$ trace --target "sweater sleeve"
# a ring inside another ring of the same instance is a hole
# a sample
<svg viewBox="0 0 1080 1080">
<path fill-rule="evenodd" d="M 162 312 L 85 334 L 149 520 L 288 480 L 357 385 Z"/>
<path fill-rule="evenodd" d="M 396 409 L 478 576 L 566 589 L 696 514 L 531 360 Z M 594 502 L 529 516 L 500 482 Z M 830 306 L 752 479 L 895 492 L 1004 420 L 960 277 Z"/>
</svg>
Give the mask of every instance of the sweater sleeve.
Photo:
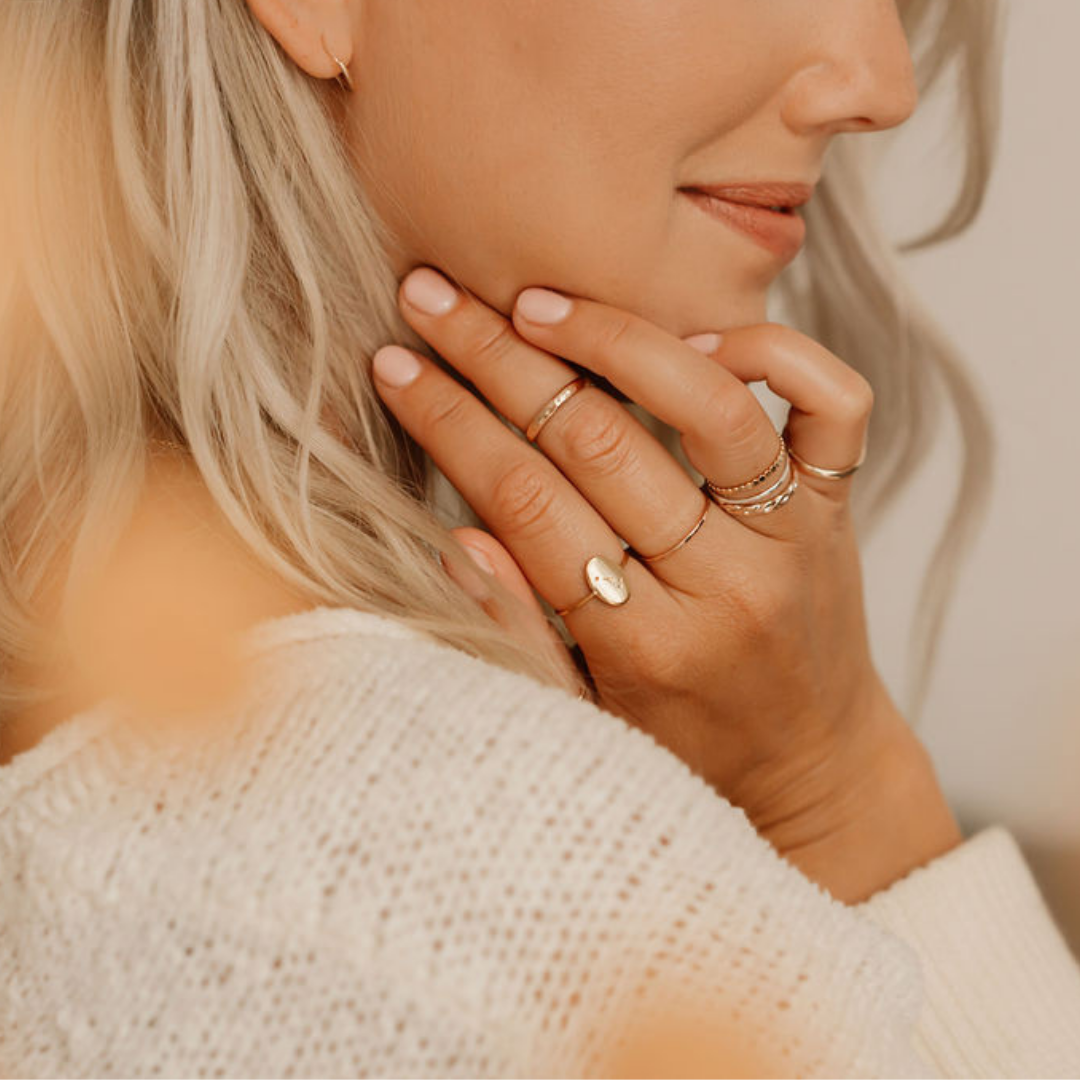
<svg viewBox="0 0 1080 1080">
<path fill-rule="evenodd" d="M 926 1000 L 916 1032 L 917 1050 L 946 1077 L 1080 1077 L 1080 969 L 1045 903 L 1015 838 L 999 824 L 978 832 L 958 846 L 852 908 L 913 946 L 923 966 Z"/>
</svg>

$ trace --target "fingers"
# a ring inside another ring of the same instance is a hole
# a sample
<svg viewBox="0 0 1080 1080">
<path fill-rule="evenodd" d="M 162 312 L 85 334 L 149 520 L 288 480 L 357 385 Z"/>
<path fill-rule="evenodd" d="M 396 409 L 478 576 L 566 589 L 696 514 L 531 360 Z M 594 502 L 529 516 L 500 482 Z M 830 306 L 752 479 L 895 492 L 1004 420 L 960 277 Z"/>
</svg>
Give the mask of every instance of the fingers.
<svg viewBox="0 0 1080 1080">
<path fill-rule="evenodd" d="M 822 468 L 847 468 L 861 455 L 874 397 L 867 380 L 810 337 L 776 323 L 726 330 L 710 358 L 647 320 L 590 300 L 562 298 L 563 316 L 556 322 L 537 322 L 529 313 L 539 294 L 550 312 L 558 314 L 559 306 L 547 290 L 526 289 L 519 297 L 512 319 L 521 336 L 602 375 L 626 395 L 681 432 L 688 460 L 720 488 L 741 484 L 761 474 L 776 458 L 779 446 L 775 427 L 746 383 L 762 380 L 793 406 L 787 427 L 795 453 Z M 847 486 L 806 473 L 799 479 L 834 497 L 847 497 Z M 755 518 L 746 523 L 772 533 L 794 514 Z"/>
<path fill-rule="evenodd" d="M 573 395 L 555 413 L 537 436 L 537 445 L 619 535 L 644 555 L 657 554 L 677 542 L 700 516 L 702 497 L 682 467 L 648 430 L 611 396 L 592 386 Z M 576 377 L 577 372 L 556 356 L 523 340 L 504 316 L 470 295 L 459 291 L 429 267 L 410 274 L 402 286 L 402 310 L 409 323 L 505 417 L 523 431 L 544 404 Z M 702 367 L 715 376 L 716 367 L 698 354 Z M 432 302 L 441 289 L 447 297 L 443 304 Z M 729 380 L 752 398 L 738 380 L 729 376 Z M 709 529 L 726 526 L 709 520 Z M 676 564 L 663 564 L 665 572 Z"/>
<path fill-rule="evenodd" d="M 431 456 L 453 486 L 500 539 L 537 592 L 557 609 L 570 606 L 588 592 L 583 570 L 586 561 L 596 554 L 618 563 L 623 549 L 619 538 L 565 477 L 541 454 L 510 432 L 476 397 L 428 360 L 398 346 L 385 346 L 375 354 L 373 371 L 379 394 L 404 427 Z M 647 600 L 649 589 L 660 589 L 658 582 L 633 559 L 624 570 L 634 599 Z M 581 623 L 602 619 L 607 608 L 597 600 L 580 609 Z"/>
<path fill-rule="evenodd" d="M 515 328 L 530 341 L 552 349 L 608 379 L 626 395 L 681 432 L 692 464 L 721 487 L 739 483 L 758 472 L 774 458 L 778 439 L 771 421 L 747 386 L 696 350 L 647 320 L 600 303 L 574 297 L 568 316 L 555 324 L 537 323 L 530 317 L 538 290 L 528 289 L 521 294 L 513 315 Z"/>
<path fill-rule="evenodd" d="M 791 447 L 802 458 L 821 468 L 843 470 L 856 463 L 863 452 L 875 396 L 867 379 L 818 342 L 790 328 L 774 323 L 725 331 L 719 347 L 710 354 L 713 360 L 743 382 L 765 381 L 772 391 L 792 404 L 786 427 Z M 800 481 L 832 496 L 847 497 L 847 482 L 819 478 L 806 471 Z"/>
</svg>

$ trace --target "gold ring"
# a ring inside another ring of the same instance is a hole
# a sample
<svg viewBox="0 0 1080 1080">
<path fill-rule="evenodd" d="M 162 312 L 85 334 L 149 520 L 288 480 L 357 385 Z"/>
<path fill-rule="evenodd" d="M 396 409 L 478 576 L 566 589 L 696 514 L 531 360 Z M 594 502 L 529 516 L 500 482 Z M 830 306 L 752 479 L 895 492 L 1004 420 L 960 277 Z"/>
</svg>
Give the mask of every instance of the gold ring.
<svg viewBox="0 0 1080 1080">
<path fill-rule="evenodd" d="M 745 516 L 771 513 L 783 506 L 790 500 L 799 486 L 798 473 L 793 468 L 790 472 L 790 482 L 782 493 L 767 502 L 755 503 L 743 506 L 738 505 L 732 506 L 718 503 L 728 514 Z"/>
<path fill-rule="evenodd" d="M 558 391 L 536 414 L 528 425 L 525 433 L 527 441 L 534 443 L 542 429 L 556 412 L 569 398 L 589 384 L 589 380 L 582 376 L 575 379 Z"/>
<path fill-rule="evenodd" d="M 620 606 L 626 603 L 630 597 L 629 586 L 622 572 L 630 557 L 630 551 L 627 547 L 623 552 L 621 562 L 617 565 L 602 556 L 595 556 L 589 559 L 584 568 L 584 576 L 590 591 L 583 598 L 566 608 L 556 610 L 556 615 L 562 617 L 578 609 L 595 597 L 610 606 Z"/>
<path fill-rule="evenodd" d="M 769 478 L 783 463 L 789 450 L 784 437 L 777 432 L 779 448 L 775 459 L 763 472 L 753 479 L 740 484 L 723 487 L 708 482 L 710 492 L 721 497 L 725 497 L 756 486 Z"/>
<path fill-rule="evenodd" d="M 791 458 L 805 471 L 824 479 L 841 480 L 851 475 L 861 467 L 865 461 L 868 447 L 864 441 L 863 449 L 858 460 L 852 465 L 844 469 L 834 470 L 811 465 L 798 456 L 788 444 L 788 452 Z"/>
<path fill-rule="evenodd" d="M 776 492 L 781 489 L 789 482 L 791 473 L 791 462 L 785 459 L 785 467 L 776 481 L 768 487 L 750 496 L 738 499 L 733 499 L 715 495 L 715 490 L 710 484 L 710 491 L 714 500 L 717 504 L 725 507 L 730 506 L 745 506 L 765 502 Z"/>
<path fill-rule="evenodd" d="M 711 498 L 706 494 L 703 511 L 700 516 L 688 533 L 672 546 L 658 554 L 653 556 L 645 556 L 638 553 L 638 558 L 643 562 L 650 564 L 665 558 L 677 551 L 690 541 L 703 526 L 712 502 Z"/>
</svg>

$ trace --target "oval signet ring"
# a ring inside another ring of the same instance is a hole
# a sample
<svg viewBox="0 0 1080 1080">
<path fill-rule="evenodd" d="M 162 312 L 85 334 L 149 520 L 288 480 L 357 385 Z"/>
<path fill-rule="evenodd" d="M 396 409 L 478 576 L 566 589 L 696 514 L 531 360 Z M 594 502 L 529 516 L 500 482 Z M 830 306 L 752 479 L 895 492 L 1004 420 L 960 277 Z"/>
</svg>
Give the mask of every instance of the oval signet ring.
<svg viewBox="0 0 1080 1080">
<path fill-rule="evenodd" d="M 595 597 L 610 606 L 620 606 L 630 599 L 630 589 L 622 570 L 629 560 L 630 552 L 628 548 L 623 551 L 621 562 L 617 565 L 601 555 L 594 556 L 587 561 L 584 568 L 584 576 L 590 591 L 576 603 L 567 608 L 556 610 L 556 614 L 561 617 L 576 610 Z"/>
</svg>

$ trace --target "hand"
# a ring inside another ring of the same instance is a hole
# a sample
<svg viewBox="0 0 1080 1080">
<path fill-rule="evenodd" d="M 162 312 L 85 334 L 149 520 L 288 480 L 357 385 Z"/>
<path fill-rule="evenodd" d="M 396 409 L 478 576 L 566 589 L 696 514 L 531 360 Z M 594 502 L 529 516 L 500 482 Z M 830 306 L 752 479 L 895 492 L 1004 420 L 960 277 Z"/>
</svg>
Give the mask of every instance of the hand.
<svg viewBox="0 0 1080 1080">
<path fill-rule="evenodd" d="M 556 609 L 570 607 L 586 593 L 583 564 L 597 553 L 618 564 L 624 538 L 638 554 L 659 554 L 681 539 L 708 506 L 704 524 L 690 542 L 663 561 L 647 564 L 632 557 L 624 569 L 632 598 L 617 608 L 595 599 L 567 615 L 564 622 L 585 655 L 599 705 L 652 734 L 733 803 L 781 850 L 794 849 L 848 825 L 855 801 L 887 754 L 910 730 L 888 700 L 869 654 L 858 553 L 849 508 L 850 480 L 833 481 L 802 474 L 796 496 L 773 514 L 737 518 L 709 503 L 673 456 L 618 401 L 594 386 L 580 391 L 557 411 L 532 447 L 514 435 L 471 393 L 429 360 L 394 346 L 376 357 L 376 383 L 384 401 L 493 532 L 535 591 Z M 523 430 L 540 407 L 578 374 L 560 356 L 594 373 L 681 433 L 682 447 L 696 470 L 723 487 L 758 476 L 777 454 L 777 431 L 746 383 L 762 379 L 792 406 L 787 428 L 796 453 L 822 467 L 844 468 L 861 454 L 873 400 L 867 381 L 825 348 L 794 330 L 772 324 L 730 330 L 710 357 L 639 317 L 587 299 L 573 298 L 562 321 L 546 325 L 526 319 L 520 296 L 511 320 L 424 268 L 410 280 L 442 283 L 454 303 L 437 315 L 410 304 L 406 285 L 399 299 L 408 324 L 514 425 Z"/>
</svg>

